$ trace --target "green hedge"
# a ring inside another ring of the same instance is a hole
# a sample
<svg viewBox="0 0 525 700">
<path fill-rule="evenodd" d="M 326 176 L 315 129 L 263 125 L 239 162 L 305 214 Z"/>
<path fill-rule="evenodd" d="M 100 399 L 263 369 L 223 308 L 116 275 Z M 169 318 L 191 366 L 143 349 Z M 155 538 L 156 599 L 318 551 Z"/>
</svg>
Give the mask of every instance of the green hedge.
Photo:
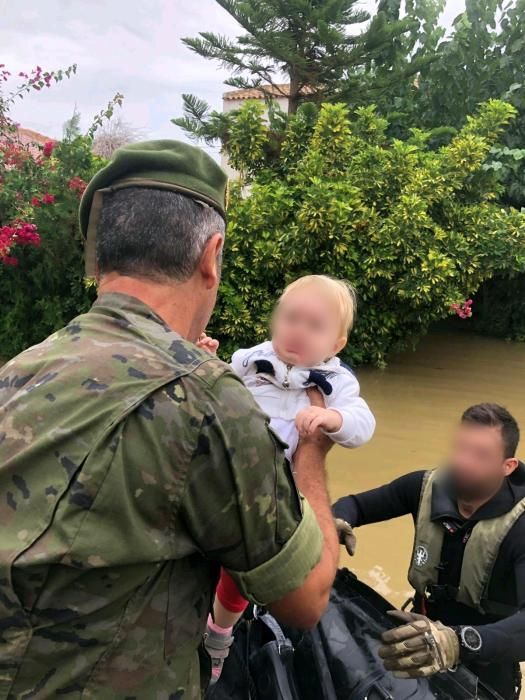
<svg viewBox="0 0 525 700">
<path fill-rule="evenodd" d="M 449 143 L 438 149 L 428 147 L 428 134 L 416 130 L 406 142 L 387 138 L 387 123 L 368 107 L 351 114 L 344 105 L 324 105 L 318 115 L 310 104 L 289 120 L 282 133 L 273 132 L 257 103 L 247 103 L 234 119 L 228 146 L 233 162 L 245 179 L 232 187 L 223 282 L 210 330 L 220 338 L 225 358 L 238 347 L 250 345 L 268 336 L 268 321 L 277 297 L 288 282 L 306 273 L 327 273 L 354 282 L 360 298 L 359 318 L 346 355 L 355 363 L 368 362 L 382 365 L 391 351 L 412 346 L 433 322 L 448 317 L 452 304 L 460 303 L 497 275 L 507 277 L 525 271 L 525 214 L 496 204 L 497 184 L 491 172 L 483 169 L 489 151 L 512 116 L 513 108 L 501 101 L 488 102 Z M 83 185 L 102 163 L 91 153 L 89 140 L 78 139 L 57 145 L 52 153 L 7 164 L 0 148 L 0 227 L 20 219 L 35 223 L 42 239 L 40 247 L 14 245 L 8 256 L 17 258 L 18 266 L 0 265 L 0 294 L 5 302 L 0 321 L 0 356 L 8 357 L 41 340 L 91 304 L 95 292 L 84 287 L 82 249 L 77 222 L 78 201 Z M 484 305 L 485 328 L 499 327 L 487 313 L 499 306 L 511 309 L 513 336 L 522 338 L 523 298 L 522 276 L 515 291 Z M 42 203 L 45 194 L 53 195 L 46 205 Z"/>
<path fill-rule="evenodd" d="M 484 283 L 474 299 L 474 316 L 469 325 L 473 330 L 487 335 L 525 342 L 525 274 L 512 277 L 496 277 Z"/>
<path fill-rule="evenodd" d="M 305 273 L 324 273 L 351 280 L 361 299 L 358 322 L 347 351 L 348 360 L 382 365 L 391 351 L 411 347 L 432 323 L 450 315 L 452 304 L 461 303 L 496 273 L 525 271 L 525 216 L 518 211 L 495 204 L 498 186 L 491 173 L 482 168 L 490 149 L 515 112 L 509 104 L 492 100 L 446 145 L 437 149 L 428 148 L 426 132 L 414 131 L 408 141 L 390 140 L 386 137 L 387 123 L 368 107 L 351 116 L 344 105 L 323 105 L 318 119 L 312 119 L 311 106 L 291 119 L 284 133 L 276 134 L 256 103 L 248 103 L 237 114 L 227 142 L 231 160 L 246 180 L 232 189 L 223 284 L 211 330 L 221 339 L 225 357 L 240 346 L 246 347 L 268 336 L 268 320 L 274 304 L 285 284 Z"/>
</svg>

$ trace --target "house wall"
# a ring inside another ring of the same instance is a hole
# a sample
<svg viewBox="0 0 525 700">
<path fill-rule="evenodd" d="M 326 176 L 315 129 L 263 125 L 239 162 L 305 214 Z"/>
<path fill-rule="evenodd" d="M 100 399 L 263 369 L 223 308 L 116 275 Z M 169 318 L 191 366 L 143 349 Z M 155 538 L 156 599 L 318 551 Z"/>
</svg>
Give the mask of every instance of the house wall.
<svg viewBox="0 0 525 700">
<path fill-rule="evenodd" d="M 223 112 L 227 113 L 240 108 L 247 100 L 241 99 L 240 100 L 234 99 L 229 99 L 227 100 L 223 100 Z M 280 107 L 283 111 L 287 112 L 288 108 L 288 98 L 284 97 L 274 98 L 274 100 Z"/>
</svg>

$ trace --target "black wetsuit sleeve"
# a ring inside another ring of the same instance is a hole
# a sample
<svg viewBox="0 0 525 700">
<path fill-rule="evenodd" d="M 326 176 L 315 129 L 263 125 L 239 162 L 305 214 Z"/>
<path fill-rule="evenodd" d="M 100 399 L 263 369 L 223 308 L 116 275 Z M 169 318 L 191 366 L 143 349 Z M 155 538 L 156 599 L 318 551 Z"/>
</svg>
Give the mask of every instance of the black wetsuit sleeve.
<svg viewBox="0 0 525 700">
<path fill-rule="evenodd" d="M 345 520 L 353 526 L 359 526 L 388 520 L 408 514 L 416 515 L 418 510 L 424 471 L 417 471 L 405 475 L 383 486 L 360 493 L 341 498 L 333 506 L 334 515 Z"/>
<path fill-rule="evenodd" d="M 476 627 L 482 636 L 483 643 L 476 660 L 482 663 L 489 663 L 502 660 L 521 662 L 525 660 L 525 545 L 525 518 L 522 517 L 507 536 L 512 539 L 513 561 L 517 601 L 519 612 L 495 623 Z"/>
</svg>

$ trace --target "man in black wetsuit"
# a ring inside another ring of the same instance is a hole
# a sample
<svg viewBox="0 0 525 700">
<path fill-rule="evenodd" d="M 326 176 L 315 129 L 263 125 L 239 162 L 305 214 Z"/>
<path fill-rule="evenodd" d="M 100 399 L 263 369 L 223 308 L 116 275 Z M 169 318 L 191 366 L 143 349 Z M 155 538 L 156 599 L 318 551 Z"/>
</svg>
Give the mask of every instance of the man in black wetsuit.
<svg viewBox="0 0 525 700">
<path fill-rule="evenodd" d="M 388 520 L 407 514 L 413 515 L 416 530 L 409 579 L 415 590 L 414 611 L 419 614 L 405 620 L 407 624 L 385 634 L 382 652 L 387 667 L 401 677 L 428 675 L 461 662 L 508 700 L 518 698 L 521 678 L 518 662 L 525 660 L 525 495 L 525 466 L 515 458 L 519 437 L 519 428 L 514 418 L 502 406 L 481 403 L 466 410 L 456 431 L 447 468 L 409 473 L 384 486 L 340 499 L 334 506 L 334 516 L 352 527 Z M 346 527 L 347 543 L 352 540 Z"/>
</svg>

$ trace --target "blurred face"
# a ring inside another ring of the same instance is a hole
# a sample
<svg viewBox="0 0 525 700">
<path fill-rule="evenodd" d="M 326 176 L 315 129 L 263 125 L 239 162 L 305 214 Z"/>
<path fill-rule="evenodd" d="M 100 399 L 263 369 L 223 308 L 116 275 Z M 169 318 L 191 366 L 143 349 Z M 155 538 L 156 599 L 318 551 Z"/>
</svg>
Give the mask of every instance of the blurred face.
<svg viewBox="0 0 525 700">
<path fill-rule="evenodd" d="M 458 498 L 468 501 L 478 499 L 489 498 L 499 490 L 505 478 L 511 474 L 518 465 L 518 461 L 514 458 L 505 458 L 505 448 L 500 427 L 496 427 L 469 423 L 461 423 L 457 430 L 453 439 L 449 464 L 449 468 Z"/>
<path fill-rule="evenodd" d="M 288 364 L 309 367 L 315 366 L 336 355 L 346 345 L 346 338 L 341 336 L 340 320 L 338 312 L 333 301 L 321 290 L 313 286 L 292 291 L 279 304 L 274 315 L 272 342 L 276 353 L 282 361 Z"/>
</svg>

